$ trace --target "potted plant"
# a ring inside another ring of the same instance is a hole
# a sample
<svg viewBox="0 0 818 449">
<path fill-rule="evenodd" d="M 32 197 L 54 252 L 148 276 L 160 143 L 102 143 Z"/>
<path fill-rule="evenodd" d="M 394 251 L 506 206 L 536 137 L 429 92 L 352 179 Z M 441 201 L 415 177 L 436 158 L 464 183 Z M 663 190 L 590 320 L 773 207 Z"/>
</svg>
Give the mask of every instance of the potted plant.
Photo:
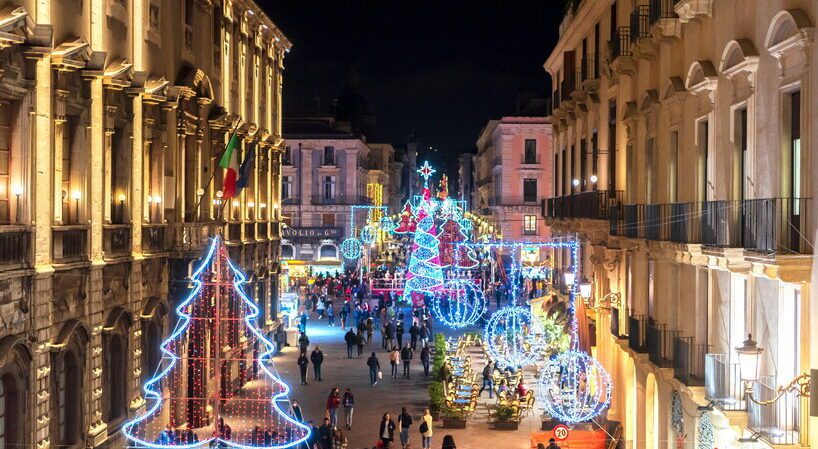
<svg viewBox="0 0 818 449">
<path fill-rule="evenodd" d="M 429 400 L 429 406 L 430 412 L 434 419 L 438 418 L 439 414 L 445 403 L 445 396 L 442 382 L 438 381 L 431 381 L 428 388 Z"/>
<path fill-rule="evenodd" d="M 465 429 L 468 416 L 463 410 L 449 407 L 444 407 L 441 411 L 441 416 L 444 428 Z"/>
<path fill-rule="evenodd" d="M 495 418 L 494 424 L 494 428 L 498 430 L 518 430 L 519 422 L 517 415 L 517 411 L 513 408 L 509 406 L 502 405 L 498 406 L 494 414 Z"/>
</svg>

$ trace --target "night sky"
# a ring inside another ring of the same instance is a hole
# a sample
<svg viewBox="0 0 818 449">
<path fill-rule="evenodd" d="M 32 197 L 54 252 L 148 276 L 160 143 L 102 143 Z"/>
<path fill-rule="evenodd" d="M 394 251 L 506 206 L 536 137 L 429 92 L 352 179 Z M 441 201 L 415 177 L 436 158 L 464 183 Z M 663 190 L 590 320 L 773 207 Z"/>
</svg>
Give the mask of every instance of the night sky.
<svg viewBox="0 0 818 449">
<path fill-rule="evenodd" d="M 550 83 L 542 65 L 555 44 L 562 9 L 561 0 L 516 1 L 357 1 L 261 0 L 264 9 L 294 44 L 285 61 L 284 98 L 284 116 L 329 111 L 334 99 L 349 82 L 351 72 L 357 73 L 359 90 L 370 102 L 378 117 L 376 135 L 369 139 L 403 145 L 412 129 L 424 147 L 433 146 L 452 154 L 473 149 L 479 132 L 488 120 L 515 111 L 518 94 L 531 92 L 546 97 Z"/>
</svg>

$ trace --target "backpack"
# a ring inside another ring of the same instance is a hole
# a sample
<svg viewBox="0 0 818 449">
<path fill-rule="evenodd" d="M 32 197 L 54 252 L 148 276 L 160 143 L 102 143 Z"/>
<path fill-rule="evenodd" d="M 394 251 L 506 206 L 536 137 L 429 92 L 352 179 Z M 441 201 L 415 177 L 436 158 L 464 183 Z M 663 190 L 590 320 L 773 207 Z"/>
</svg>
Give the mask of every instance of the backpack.
<svg viewBox="0 0 818 449">
<path fill-rule="evenodd" d="M 428 432 L 429 428 L 428 429 L 428 424 L 425 419 L 423 419 L 419 427 L 419 431 L 422 433 L 424 433 Z"/>
</svg>

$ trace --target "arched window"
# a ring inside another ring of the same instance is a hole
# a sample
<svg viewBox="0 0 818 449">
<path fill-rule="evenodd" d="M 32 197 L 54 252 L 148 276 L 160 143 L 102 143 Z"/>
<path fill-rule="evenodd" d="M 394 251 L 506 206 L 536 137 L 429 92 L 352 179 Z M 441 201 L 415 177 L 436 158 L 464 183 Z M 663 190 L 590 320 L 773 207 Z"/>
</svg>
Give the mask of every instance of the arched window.
<svg viewBox="0 0 818 449">
<path fill-rule="evenodd" d="M 292 245 L 284 244 L 286 245 L 281 245 L 281 255 L 282 259 L 294 259 L 294 249 Z"/>
<path fill-rule="evenodd" d="M 161 351 L 160 346 L 162 339 L 160 324 L 158 319 L 151 319 L 146 325 L 143 348 L 144 360 L 144 365 L 142 371 L 143 383 L 151 379 L 158 373 L 158 369 L 161 361 Z M 158 391 L 160 388 L 154 388 Z"/>
<path fill-rule="evenodd" d="M 124 336 L 119 334 L 111 334 L 108 338 L 106 353 L 106 365 L 105 370 L 108 374 L 107 379 L 109 398 L 108 410 L 106 421 L 110 424 L 117 420 L 126 416 L 127 391 L 126 386 L 127 376 L 126 345 L 124 341 Z"/>
<path fill-rule="evenodd" d="M 333 245 L 326 244 L 321 246 L 319 254 L 319 259 L 338 259 L 338 252 L 337 247 Z"/>
<path fill-rule="evenodd" d="M 56 376 L 56 389 L 58 438 L 60 445 L 69 446 L 79 443 L 82 418 L 81 381 L 81 367 L 77 355 L 72 351 L 65 351 L 60 358 Z"/>
</svg>

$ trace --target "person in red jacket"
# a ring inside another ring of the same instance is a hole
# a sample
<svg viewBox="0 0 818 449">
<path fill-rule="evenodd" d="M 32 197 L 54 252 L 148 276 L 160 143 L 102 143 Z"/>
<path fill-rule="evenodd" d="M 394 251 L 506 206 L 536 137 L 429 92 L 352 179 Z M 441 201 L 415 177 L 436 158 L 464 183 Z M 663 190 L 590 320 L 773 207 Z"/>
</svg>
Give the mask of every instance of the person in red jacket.
<svg viewBox="0 0 818 449">
<path fill-rule="evenodd" d="M 333 429 L 337 427 L 337 411 L 341 403 L 340 389 L 337 387 L 333 388 L 327 400 L 327 410 L 329 411 L 330 419 L 330 423 Z"/>
</svg>

